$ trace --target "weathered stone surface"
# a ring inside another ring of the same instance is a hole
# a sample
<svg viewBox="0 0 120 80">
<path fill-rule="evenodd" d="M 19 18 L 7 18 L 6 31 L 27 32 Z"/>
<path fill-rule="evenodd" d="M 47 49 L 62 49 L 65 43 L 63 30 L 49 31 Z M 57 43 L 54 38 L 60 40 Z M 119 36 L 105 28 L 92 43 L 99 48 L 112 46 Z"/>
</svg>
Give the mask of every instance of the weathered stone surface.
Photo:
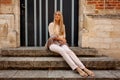
<svg viewBox="0 0 120 80">
<path fill-rule="evenodd" d="M 112 70 L 114 71 L 108 71 L 110 72 L 117 77 L 120 78 L 120 71 L 118 70 L 119 71 L 115 70 L 116 71 Z"/>
<path fill-rule="evenodd" d="M 12 14 L 7 15 L 9 14 L 1 14 L 0 17 L 0 35 L 1 33 L 0 38 L 0 48 L 7 47 L 11 47 L 11 46 L 15 47 L 17 44 L 16 43 L 17 41 L 16 38 L 17 40 L 16 35 L 17 37 L 16 33 L 12 34 L 11 33 L 14 29 L 15 31 L 14 20 L 14 15 Z"/>
<path fill-rule="evenodd" d="M 120 49 L 96 49 L 98 50 L 98 54 L 102 54 L 103 56 L 103 54 L 110 57 L 113 57 L 120 60 L 120 56 L 119 52 L 120 54 Z M 116 47 L 118 45 L 117 43 Z"/>
<path fill-rule="evenodd" d="M 63 59 L 62 57 L 1 57 L 0 60 L 0 69 L 70 69 L 70 68 Z M 91 69 L 114 69 L 119 66 L 120 67 L 118 64 L 120 61 L 118 61 L 114 59 L 106 57 L 94 57 L 96 58 L 90 57 L 79 57 L 79 58 L 83 63 L 85 66 Z"/>
<path fill-rule="evenodd" d="M 33 47 L 25 48 L 27 47 L 22 47 L 20 48 L 9 48 L 1 49 L 1 55 L 4 56 L 19 56 L 17 57 L 22 56 L 32 56 L 30 57 L 35 56 L 37 57 L 42 56 L 61 56 L 57 53 L 54 53 L 47 50 L 43 47 Z M 99 55 L 96 49 L 86 49 L 88 48 L 84 49 L 83 49 L 79 47 L 70 47 L 76 54 L 78 56 L 102 56 L 104 55 Z"/>
<path fill-rule="evenodd" d="M 1 4 L 0 9 L 0 13 L 13 13 L 14 11 L 13 12 L 14 7 L 13 3 L 14 5 L 14 0 L 0 0 L 0 6 Z"/>
<path fill-rule="evenodd" d="M 20 32 L 20 3 L 19 5 L 20 1 L 21 0 L 0 0 L 0 35 L 1 33 L 0 38 L 0 42 L 1 40 L 0 44 L 0 48 L 13 47 L 18 47 L 20 44 L 20 38 L 19 40 Z M 3 25 L 7 24 L 7 27 Z M 14 32 L 15 31 L 17 32 Z M 14 34 L 11 34 L 12 33 Z"/>
<path fill-rule="evenodd" d="M 8 24 L 0 24 L 0 37 L 7 37 L 8 31 Z"/>
<path fill-rule="evenodd" d="M 84 24 L 85 29 L 89 32 L 85 32 L 81 34 L 83 35 L 79 38 L 83 37 L 82 38 L 82 43 L 81 41 L 82 47 L 90 47 L 98 49 L 111 49 L 114 51 L 112 51 L 114 53 L 113 58 L 116 54 L 116 56 L 119 55 L 119 59 L 120 58 L 120 54 L 118 53 L 117 55 L 116 51 L 115 51 L 113 49 L 118 49 L 119 51 L 120 47 L 120 35 L 119 37 L 120 31 L 119 33 L 120 29 L 118 25 L 120 25 L 120 20 L 117 18 L 113 18 L 112 15 L 107 17 L 107 15 L 105 16 L 94 15 L 92 16 L 86 16 L 85 19 L 84 23 L 85 25 Z M 111 56 L 110 53 L 109 56 Z M 106 51 L 107 53 L 107 50 Z"/>
<path fill-rule="evenodd" d="M 10 31 L 7 38 L 8 38 L 9 43 L 9 47 L 17 47 L 17 32 L 15 30 L 11 30 L 13 31 Z"/>
<path fill-rule="evenodd" d="M 16 74 L 17 70 L 1 70 L 0 73 L 0 78 L 6 78 L 10 78 Z M 1 80 L 3 79 L 0 79 Z"/>
<path fill-rule="evenodd" d="M 0 24 L 7 24 L 9 30 L 15 29 L 14 28 L 14 15 L 12 14 L 0 14 Z"/>
<path fill-rule="evenodd" d="M 104 70 L 106 71 L 100 70 L 94 70 L 96 76 L 94 77 L 89 77 L 85 78 L 81 77 L 78 73 L 74 73 L 73 71 L 69 70 L 48 70 L 50 71 L 46 70 L 36 70 L 38 71 L 34 70 L 28 70 L 30 71 L 26 70 L 16 70 L 18 71 L 14 70 L 16 71 L 10 70 L 4 70 L 0 71 L 0 72 L 2 75 L 0 76 L 0 80 L 12 80 L 10 79 L 15 80 L 87 80 L 85 79 L 90 80 L 119 80 L 120 78 L 120 77 L 118 77 L 114 75 L 115 73 L 115 71 L 108 71 Z M 10 76 L 11 77 L 6 77 L 6 74 L 15 74 Z M 119 74 L 120 72 L 119 70 L 118 70 L 117 71 Z M 104 72 L 104 76 L 103 74 Z"/>
<path fill-rule="evenodd" d="M 48 71 L 44 70 L 22 70 L 20 71 L 21 70 L 17 71 L 17 73 L 12 77 L 15 78 L 22 78 L 20 77 L 29 78 L 27 77 L 32 78 L 41 78 L 39 77 L 43 78 L 41 77 L 45 78 L 46 77 L 47 79 L 48 75 Z"/>
</svg>

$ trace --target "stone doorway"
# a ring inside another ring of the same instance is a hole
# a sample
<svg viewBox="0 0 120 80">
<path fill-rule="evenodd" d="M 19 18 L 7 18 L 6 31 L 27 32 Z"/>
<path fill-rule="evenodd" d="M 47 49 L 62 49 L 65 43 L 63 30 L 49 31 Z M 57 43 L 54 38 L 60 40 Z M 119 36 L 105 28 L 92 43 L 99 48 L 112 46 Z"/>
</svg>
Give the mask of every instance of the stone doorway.
<svg viewBox="0 0 120 80">
<path fill-rule="evenodd" d="M 78 46 L 78 17 L 79 13 L 78 15 L 79 8 L 78 10 L 79 0 L 20 0 L 21 8 L 21 32 L 20 30 L 21 36 L 21 46 L 27 46 L 25 47 L 34 46 L 32 47 L 40 46 L 44 46 L 46 41 L 48 38 L 49 37 L 48 32 L 48 25 L 53 19 L 53 15 L 55 11 L 59 10 L 63 12 L 64 20 L 66 27 L 67 40 L 70 46 Z"/>
</svg>

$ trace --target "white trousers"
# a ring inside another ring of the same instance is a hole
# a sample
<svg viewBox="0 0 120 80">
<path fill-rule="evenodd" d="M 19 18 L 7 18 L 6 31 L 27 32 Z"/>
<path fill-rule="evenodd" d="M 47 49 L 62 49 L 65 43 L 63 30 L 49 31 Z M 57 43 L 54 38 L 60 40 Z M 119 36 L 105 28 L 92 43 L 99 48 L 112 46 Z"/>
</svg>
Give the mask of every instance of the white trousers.
<svg viewBox="0 0 120 80">
<path fill-rule="evenodd" d="M 60 54 L 68 64 L 72 69 L 73 70 L 74 70 L 78 67 L 82 69 L 86 68 L 85 67 L 79 59 L 71 49 L 66 45 L 58 46 L 60 45 L 55 44 L 51 44 L 49 48 L 51 51 L 55 52 Z"/>
</svg>

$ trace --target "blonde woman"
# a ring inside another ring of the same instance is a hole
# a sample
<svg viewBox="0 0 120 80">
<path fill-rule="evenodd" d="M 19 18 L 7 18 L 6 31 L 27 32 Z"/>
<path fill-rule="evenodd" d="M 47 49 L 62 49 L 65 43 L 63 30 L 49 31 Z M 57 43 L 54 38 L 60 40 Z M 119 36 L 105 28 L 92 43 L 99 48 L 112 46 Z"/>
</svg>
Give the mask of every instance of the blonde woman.
<svg viewBox="0 0 120 80">
<path fill-rule="evenodd" d="M 46 43 L 48 47 L 49 50 L 57 53 L 61 55 L 68 64 L 72 69 L 73 70 L 77 71 L 82 77 L 93 76 L 94 76 L 94 73 L 90 70 L 86 68 L 75 54 L 67 45 L 66 38 L 65 30 L 65 26 L 63 22 L 63 17 L 61 12 L 60 11 L 56 11 L 58 12 L 55 12 L 54 17 L 54 21 L 49 24 L 49 33 L 50 37 L 48 42 Z"/>
</svg>

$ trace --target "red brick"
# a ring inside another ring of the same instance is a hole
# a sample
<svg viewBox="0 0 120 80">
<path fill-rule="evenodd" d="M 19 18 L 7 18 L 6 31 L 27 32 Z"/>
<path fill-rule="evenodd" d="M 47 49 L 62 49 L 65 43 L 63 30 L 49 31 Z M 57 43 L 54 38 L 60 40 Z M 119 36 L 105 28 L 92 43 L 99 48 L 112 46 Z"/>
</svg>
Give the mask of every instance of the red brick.
<svg viewBox="0 0 120 80">
<path fill-rule="evenodd" d="M 100 2 L 95 5 L 105 6 L 104 5 L 104 3 L 102 2 Z"/>
<path fill-rule="evenodd" d="M 86 0 L 89 1 L 95 1 L 93 0 Z"/>
<path fill-rule="evenodd" d="M 101 1 L 105 1 L 103 0 L 98 0 Z"/>
<path fill-rule="evenodd" d="M 87 2 L 87 4 L 96 4 L 96 2 L 94 1 L 92 2 Z"/>
<path fill-rule="evenodd" d="M 114 9 L 114 7 L 112 6 L 106 6 L 105 9 Z"/>
<path fill-rule="evenodd" d="M 116 9 L 120 9 L 120 6 L 117 6 Z"/>
<path fill-rule="evenodd" d="M 113 2 L 115 0 L 105 0 L 108 2 Z"/>
<path fill-rule="evenodd" d="M 96 9 L 104 9 L 104 6 L 96 6 Z"/>
<path fill-rule="evenodd" d="M 96 7 L 96 9 L 104 9 L 104 5 L 106 8 L 107 9 L 117 9 L 115 8 L 119 9 L 118 5 L 119 7 L 120 5 L 120 0 L 91 0 L 87 0 L 87 4 L 90 5 L 95 5 Z M 105 1 L 105 3 L 103 2 Z"/>
<path fill-rule="evenodd" d="M 11 4 L 12 4 L 12 0 L 0 0 L 0 4 L 6 4 L 4 5 Z"/>
</svg>

